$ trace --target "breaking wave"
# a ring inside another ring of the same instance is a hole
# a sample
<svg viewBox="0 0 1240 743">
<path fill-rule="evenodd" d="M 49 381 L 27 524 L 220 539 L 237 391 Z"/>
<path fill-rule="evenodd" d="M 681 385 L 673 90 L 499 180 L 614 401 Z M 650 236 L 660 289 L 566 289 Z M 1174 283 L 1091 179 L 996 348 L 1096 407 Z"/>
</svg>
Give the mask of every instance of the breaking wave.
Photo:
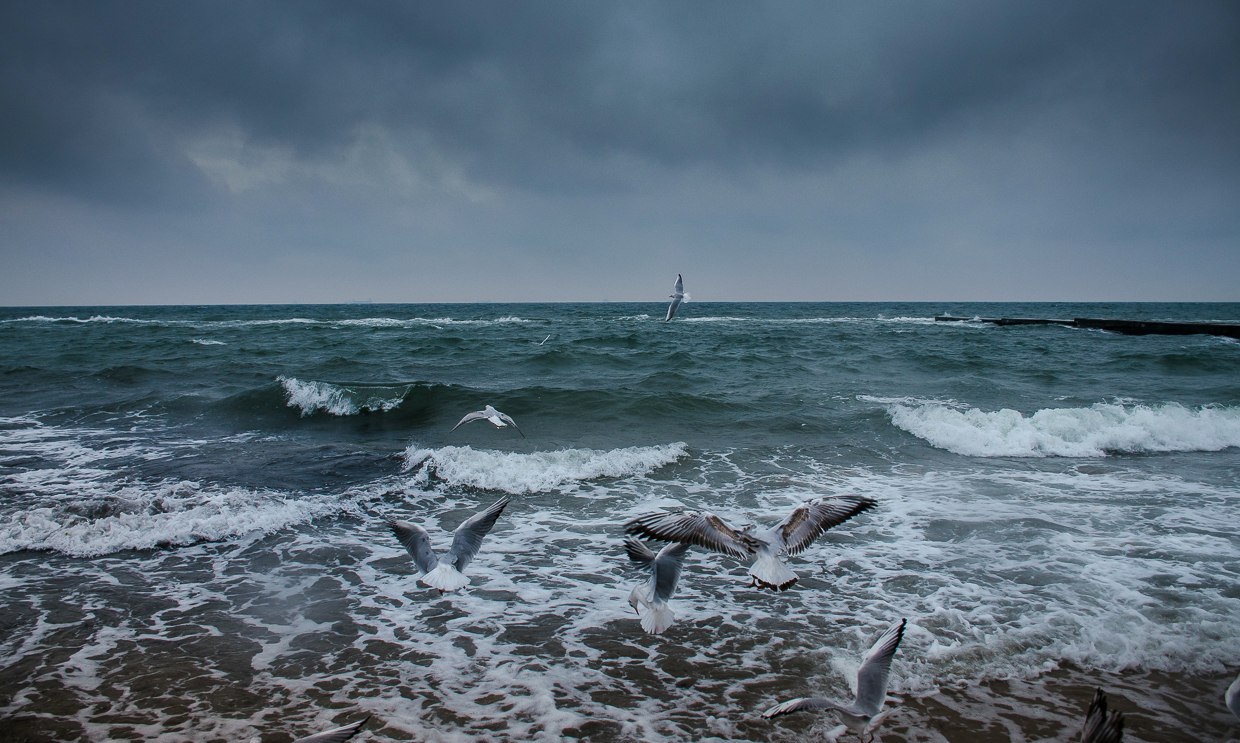
<svg viewBox="0 0 1240 743">
<path fill-rule="evenodd" d="M 412 445 L 405 452 L 405 470 L 414 472 L 416 481 L 423 484 L 438 481 L 446 484 L 519 494 L 560 489 L 570 489 L 579 483 L 602 478 L 620 478 L 642 475 L 679 460 L 687 455 L 687 446 L 683 441 L 659 446 L 622 448 L 608 450 L 572 449 L 527 453 L 504 452 L 452 446 L 431 450 Z"/>
<path fill-rule="evenodd" d="M 1192 409 L 1173 402 L 1154 406 L 1101 403 L 1086 407 L 1041 409 L 1029 415 L 1010 409 L 987 411 L 939 402 L 911 401 L 891 404 L 888 409 L 893 424 L 936 447 L 961 455 L 984 457 L 1100 457 L 1105 455 L 1203 451 L 1218 451 L 1240 445 L 1240 408 L 1208 405 Z"/>
</svg>

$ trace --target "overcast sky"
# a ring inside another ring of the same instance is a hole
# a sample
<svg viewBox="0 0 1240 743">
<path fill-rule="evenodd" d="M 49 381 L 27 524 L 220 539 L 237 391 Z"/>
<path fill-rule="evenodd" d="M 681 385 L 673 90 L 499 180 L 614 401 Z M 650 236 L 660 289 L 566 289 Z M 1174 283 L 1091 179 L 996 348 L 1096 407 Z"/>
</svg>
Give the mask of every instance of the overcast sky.
<svg viewBox="0 0 1240 743">
<path fill-rule="evenodd" d="M 1240 300 L 1240 2 L 950 2 L 896 1 L 419 2 L 0 0 L 0 305 L 665 300 L 678 272 L 695 300 Z"/>
</svg>

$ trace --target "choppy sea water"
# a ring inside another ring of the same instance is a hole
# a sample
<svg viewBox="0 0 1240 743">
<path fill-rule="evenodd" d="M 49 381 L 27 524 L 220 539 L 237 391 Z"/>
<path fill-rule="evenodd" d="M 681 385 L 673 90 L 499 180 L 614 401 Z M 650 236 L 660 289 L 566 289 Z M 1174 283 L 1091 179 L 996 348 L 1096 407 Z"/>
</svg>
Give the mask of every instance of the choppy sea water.
<svg viewBox="0 0 1240 743">
<path fill-rule="evenodd" d="M 1209 336 L 1130 336 L 1064 327 L 935 322 L 934 315 L 1240 321 L 1240 305 L 727 304 L 690 302 L 667 324 L 660 304 L 392 305 L 0 309 L 0 736 L 0 740 L 284 741 L 371 715 L 360 740 L 793 741 L 843 732 L 830 713 L 763 720 L 759 712 L 791 696 L 845 696 L 861 653 L 898 617 L 910 622 L 894 666 L 882 741 L 1075 740 L 1094 685 L 1128 713 L 1127 741 L 1224 740 L 1240 734 L 1221 697 L 1240 665 L 1240 342 Z M 869 496 L 878 507 L 830 531 L 790 563 L 802 580 L 783 594 L 751 590 L 741 562 L 696 548 L 689 552 L 666 634 L 645 635 L 625 599 L 642 576 L 623 556 L 623 522 L 664 507 L 709 510 L 734 524 L 774 524 L 806 498 L 845 493 Z M 468 570 L 470 586 L 447 596 L 419 584 L 412 560 L 383 524 L 387 516 L 423 524 L 442 550 L 459 522 L 508 493 L 513 499 Z M 477 422 L 451 431 L 463 414 L 489 403 L 514 417 L 525 436 Z"/>
</svg>

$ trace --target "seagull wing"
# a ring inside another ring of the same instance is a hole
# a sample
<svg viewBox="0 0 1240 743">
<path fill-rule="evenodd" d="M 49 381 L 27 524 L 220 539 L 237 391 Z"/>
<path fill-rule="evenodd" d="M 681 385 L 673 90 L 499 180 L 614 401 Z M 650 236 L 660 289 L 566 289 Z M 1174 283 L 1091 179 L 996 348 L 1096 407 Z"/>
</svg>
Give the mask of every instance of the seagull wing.
<svg viewBox="0 0 1240 743">
<path fill-rule="evenodd" d="M 511 426 L 519 432 L 524 439 L 524 434 L 511 417 L 501 412 L 496 411 L 498 418 L 504 423 Z"/>
<path fill-rule="evenodd" d="M 674 295 L 679 296 L 683 295 L 683 282 L 682 275 L 678 273 L 677 279 L 674 285 Z"/>
<path fill-rule="evenodd" d="M 885 701 L 892 659 L 902 639 L 907 620 L 903 618 L 877 639 L 864 658 L 857 674 L 857 692 L 854 707 L 859 711 L 871 717 L 877 714 Z"/>
<path fill-rule="evenodd" d="M 813 499 L 802 504 L 795 509 L 775 528 L 775 532 L 783 542 L 784 551 L 789 555 L 796 555 L 805 549 L 827 530 L 877 505 L 875 501 L 864 497 L 848 495 L 831 498 L 826 497 Z"/>
<path fill-rule="evenodd" d="M 750 556 L 757 547 L 756 539 L 735 530 L 710 512 L 656 512 L 638 517 L 625 524 L 626 534 L 635 534 L 662 541 L 680 542 L 694 545 L 740 558 Z"/>
<path fill-rule="evenodd" d="M 663 547 L 654 560 L 654 598 L 659 601 L 668 602 L 673 595 L 681 573 L 684 556 L 692 545 L 681 543 L 672 543 Z"/>
<path fill-rule="evenodd" d="M 624 545 L 629 558 L 632 562 L 643 568 L 649 568 L 653 565 L 656 558 L 656 553 L 649 548 L 645 543 L 632 537 L 626 537 Z"/>
<path fill-rule="evenodd" d="M 1081 738 L 1082 743 L 1121 743 L 1123 735 L 1123 715 L 1119 711 L 1108 713 L 1106 696 L 1101 689 L 1097 689 L 1088 710 Z"/>
<path fill-rule="evenodd" d="M 361 721 L 298 739 L 292 743 L 342 743 L 353 737 L 370 718 L 368 717 Z"/>
<path fill-rule="evenodd" d="M 413 558 L 416 565 L 424 573 L 431 572 L 438 564 L 438 558 L 431 546 L 428 534 L 422 527 L 411 523 L 388 518 L 388 525 L 396 537 Z"/>
<path fill-rule="evenodd" d="M 505 496 L 485 510 L 469 518 L 456 529 L 451 547 L 447 559 L 458 571 L 463 572 L 476 554 L 481 545 L 483 538 L 487 535 L 510 500 L 509 496 Z"/>
<path fill-rule="evenodd" d="M 669 305 L 665 319 L 665 322 L 671 320 L 674 316 L 681 302 L 681 297 L 674 296 Z"/>
<path fill-rule="evenodd" d="M 771 718 L 800 711 L 809 711 L 827 709 L 838 709 L 840 705 L 828 699 L 817 697 L 797 698 L 780 703 L 762 713 L 763 718 Z"/>
<path fill-rule="evenodd" d="M 488 417 L 485 411 L 474 411 L 466 414 L 451 430 L 455 430 L 465 423 L 488 418 Z"/>
</svg>

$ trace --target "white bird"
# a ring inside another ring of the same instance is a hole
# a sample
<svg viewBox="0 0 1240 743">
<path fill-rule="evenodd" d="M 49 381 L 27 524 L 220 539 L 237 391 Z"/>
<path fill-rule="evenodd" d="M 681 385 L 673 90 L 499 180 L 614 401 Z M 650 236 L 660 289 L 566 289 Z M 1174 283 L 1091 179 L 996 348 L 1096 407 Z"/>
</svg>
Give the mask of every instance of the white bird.
<svg viewBox="0 0 1240 743">
<path fill-rule="evenodd" d="M 483 410 L 468 413 L 453 427 L 452 431 L 454 431 L 462 425 L 473 421 L 482 420 L 486 420 L 493 424 L 496 428 L 502 428 L 507 426 L 511 426 L 515 429 L 524 437 L 523 433 L 511 417 L 497 410 L 488 404 Z"/>
<path fill-rule="evenodd" d="M 1238 676 L 1230 685 L 1226 691 L 1225 696 L 1225 703 L 1228 709 L 1238 718 L 1240 718 L 1240 676 Z"/>
<path fill-rule="evenodd" d="M 471 581 L 462 573 L 479 550 L 483 539 L 489 532 L 510 500 L 510 496 L 505 496 L 486 509 L 469 518 L 455 530 L 451 547 L 442 561 L 431 546 L 428 534 L 420 525 L 388 518 L 388 526 L 413 558 L 416 565 L 423 573 L 419 581 L 428 586 L 438 589 L 441 593 L 458 590 Z"/>
<path fill-rule="evenodd" d="M 673 293 L 670 295 L 671 301 L 668 308 L 665 321 L 670 321 L 674 316 L 679 306 L 686 296 L 683 290 L 683 282 L 681 274 L 678 274 Z"/>
<path fill-rule="evenodd" d="M 907 620 L 903 618 L 880 636 L 865 655 L 857 673 L 855 699 L 847 704 L 820 697 L 797 698 L 778 704 L 762 713 L 763 718 L 771 718 L 799 711 L 829 709 L 834 710 L 848 729 L 861 738 L 875 716 L 879 714 L 885 702 L 892 659 L 902 639 Z"/>
<path fill-rule="evenodd" d="M 1081 736 L 1081 743 L 1121 743 L 1123 736 L 1123 714 L 1117 710 L 1108 714 L 1106 696 L 1100 688 L 1095 690 L 1093 699 L 1088 709 Z"/>
<path fill-rule="evenodd" d="M 683 558 L 691 545 L 680 543 L 672 543 L 665 546 L 656 554 L 644 543 L 630 537 L 625 540 L 626 551 L 631 561 L 650 571 L 650 576 L 644 583 L 634 587 L 629 595 L 629 603 L 641 619 L 641 626 L 647 633 L 658 634 L 669 628 L 674 620 L 674 614 L 668 605 L 677 585 L 681 573 Z M 643 617 L 638 604 L 644 605 L 649 612 Z"/>
<path fill-rule="evenodd" d="M 348 740 L 358 733 L 362 727 L 370 718 L 368 717 L 358 722 L 298 739 L 292 743 L 342 743 Z"/>
<path fill-rule="evenodd" d="M 774 528 L 759 530 L 752 524 L 738 531 L 711 512 L 656 512 L 638 517 L 626 523 L 625 532 L 663 541 L 688 543 L 743 559 L 752 556 L 753 562 L 749 571 L 752 586 L 784 591 L 797 582 L 798 576 L 783 562 L 782 557 L 799 554 L 827 530 L 875 506 L 877 502 L 860 496 L 847 495 L 835 497 L 820 497 L 802 503 Z"/>
</svg>

